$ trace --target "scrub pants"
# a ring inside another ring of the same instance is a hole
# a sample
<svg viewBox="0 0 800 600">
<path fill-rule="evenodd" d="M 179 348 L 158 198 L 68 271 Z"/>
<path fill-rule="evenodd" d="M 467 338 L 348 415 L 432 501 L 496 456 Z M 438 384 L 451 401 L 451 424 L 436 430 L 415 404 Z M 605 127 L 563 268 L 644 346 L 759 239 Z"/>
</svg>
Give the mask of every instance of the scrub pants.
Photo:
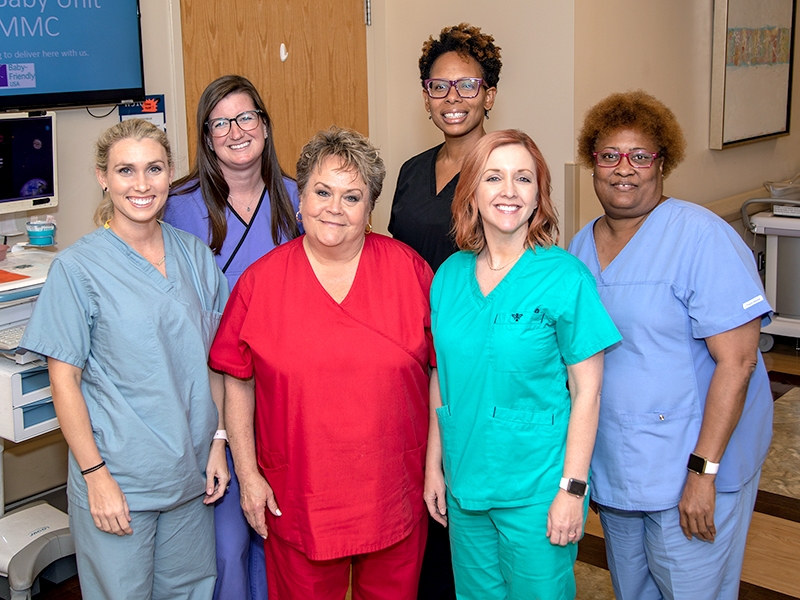
<svg viewBox="0 0 800 600">
<path fill-rule="evenodd" d="M 424 553 L 428 527 L 428 516 L 427 511 L 406 538 L 385 549 L 358 555 L 319 561 L 309 559 L 305 554 L 282 541 L 278 536 L 269 534 L 265 546 L 269 598 L 313 600 L 344 600 L 350 583 L 350 572 L 352 566 L 352 600 L 416 600 L 421 566 Z"/>
<path fill-rule="evenodd" d="M 69 502 L 70 529 L 74 537 L 82 598 L 88 600 L 208 600 L 212 596 L 215 579 L 215 558 L 213 509 L 203 504 L 201 496 L 165 512 L 153 511 L 131 512 L 133 534 L 124 536 L 104 532 L 96 528 L 89 510 Z"/>
<path fill-rule="evenodd" d="M 214 512 L 215 523 L 217 580 L 214 592 L 213 600 L 265 600 L 267 596 L 267 586 L 264 547 L 264 541 L 249 525 L 241 507 L 239 486 L 230 450 L 226 448 L 228 466 L 231 478 L 228 490 L 222 498 L 215 503 Z"/>
<path fill-rule="evenodd" d="M 724 600 L 737 600 L 747 534 L 754 507 L 761 470 L 737 492 L 717 493 L 714 518 L 716 534 L 714 543 L 694 539 L 688 541 L 681 530 L 678 507 L 657 512 L 624 511 L 599 505 L 599 513 L 604 532 L 607 557 L 617 600 L 693 600 L 698 598 Z"/>
<path fill-rule="evenodd" d="M 550 503 L 546 502 L 522 507 L 489 509 L 484 511 L 471 511 L 460 508 L 457 501 L 448 493 L 448 515 L 457 599 L 462 600 L 562 600 L 575 598 L 576 591 L 573 567 L 577 556 L 577 544 L 569 544 L 564 547 L 552 545 L 546 535 L 547 519 Z M 588 505 L 588 498 L 584 508 L 584 521 Z"/>
</svg>

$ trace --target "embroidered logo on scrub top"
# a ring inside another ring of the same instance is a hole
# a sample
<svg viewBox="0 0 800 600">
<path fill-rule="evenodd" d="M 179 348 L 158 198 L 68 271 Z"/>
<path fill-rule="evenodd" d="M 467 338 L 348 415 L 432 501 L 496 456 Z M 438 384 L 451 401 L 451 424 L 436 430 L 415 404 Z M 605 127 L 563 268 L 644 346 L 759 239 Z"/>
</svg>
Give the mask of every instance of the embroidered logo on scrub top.
<svg viewBox="0 0 800 600">
<path fill-rule="evenodd" d="M 522 313 L 512 313 L 511 316 L 517 323 L 523 315 Z"/>
</svg>

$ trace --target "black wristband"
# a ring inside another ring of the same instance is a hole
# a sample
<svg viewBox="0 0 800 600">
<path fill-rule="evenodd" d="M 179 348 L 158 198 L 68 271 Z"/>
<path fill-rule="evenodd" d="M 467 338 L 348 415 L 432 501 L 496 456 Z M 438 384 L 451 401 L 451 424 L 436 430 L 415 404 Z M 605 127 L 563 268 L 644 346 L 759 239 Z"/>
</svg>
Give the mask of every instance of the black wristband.
<svg viewBox="0 0 800 600">
<path fill-rule="evenodd" d="M 86 475 L 96 471 L 102 468 L 106 464 L 105 461 L 103 461 L 97 465 L 81 471 L 81 475 Z"/>
</svg>

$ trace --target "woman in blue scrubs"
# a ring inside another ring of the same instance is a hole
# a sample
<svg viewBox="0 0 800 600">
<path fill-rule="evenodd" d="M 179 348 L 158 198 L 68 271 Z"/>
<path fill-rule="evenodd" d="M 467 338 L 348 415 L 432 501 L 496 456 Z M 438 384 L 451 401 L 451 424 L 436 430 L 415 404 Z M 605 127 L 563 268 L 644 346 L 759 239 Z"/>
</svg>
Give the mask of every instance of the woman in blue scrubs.
<svg viewBox="0 0 800 600">
<path fill-rule="evenodd" d="M 68 482 L 70 528 L 74 537 L 82 597 L 87 600 L 114 599 L 210 600 L 214 587 L 215 569 L 213 502 L 222 496 L 229 479 L 223 442 L 214 432 L 223 429 L 222 377 L 209 371 L 206 358 L 228 295 L 227 284 L 207 247 L 195 237 L 158 221 L 169 191 L 174 167 L 165 133 L 149 123 L 137 119 L 121 122 L 105 132 L 96 143 L 96 173 L 105 197 L 96 214 L 99 228 L 56 255 L 20 346 L 47 356 L 53 399 L 59 423 L 70 448 Z"/>
<path fill-rule="evenodd" d="M 588 502 L 589 464 L 594 444 L 602 376 L 603 350 L 620 339 L 597 295 L 595 282 L 583 264 L 555 245 L 559 231 L 550 197 L 550 173 L 539 150 L 526 134 L 510 130 L 490 133 L 478 141 L 465 160 L 453 205 L 456 242 L 462 250 L 446 260 L 437 272 L 431 291 L 432 327 L 438 366 L 431 375 L 429 434 L 424 497 L 432 518 L 449 527 L 457 598 L 481 600 L 520 600 L 534 598 L 557 600 L 575 597 L 574 565 Z"/>
<path fill-rule="evenodd" d="M 595 190 L 605 214 L 585 227 L 572 241 L 569 251 L 585 262 L 597 281 L 600 298 L 623 336 L 622 343 L 606 352 L 602 405 L 592 466 L 593 480 L 592 497 L 599 507 L 610 571 L 617 597 L 647 600 L 665 598 L 737 599 L 746 538 L 763 463 L 770 445 L 773 403 L 766 371 L 757 347 L 761 325 L 769 322 L 770 310 L 751 253 L 737 233 L 720 218 L 699 206 L 663 194 L 663 180 L 684 157 L 685 140 L 674 115 L 664 104 L 643 91 L 612 94 L 588 111 L 579 138 L 579 155 L 584 166 L 592 169 Z"/>
</svg>

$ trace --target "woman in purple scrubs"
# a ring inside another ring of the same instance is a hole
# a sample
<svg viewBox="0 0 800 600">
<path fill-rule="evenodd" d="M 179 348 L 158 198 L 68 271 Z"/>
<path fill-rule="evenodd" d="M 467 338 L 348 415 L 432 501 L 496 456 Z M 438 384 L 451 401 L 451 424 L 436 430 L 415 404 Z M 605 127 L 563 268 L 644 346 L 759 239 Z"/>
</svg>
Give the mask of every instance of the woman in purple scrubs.
<svg viewBox="0 0 800 600">
<path fill-rule="evenodd" d="M 279 166 L 272 138 L 271 121 L 261 98 L 251 82 L 241 76 L 229 75 L 215 80 L 202 92 L 197 111 L 197 143 L 195 163 L 189 174 L 175 183 L 165 209 L 164 220 L 177 228 L 190 232 L 208 243 L 232 290 L 241 274 L 253 263 L 276 246 L 298 236 L 301 232 L 294 215 L 298 208 L 297 185 Z M 217 561 L 217 579 L 214 600 L 246 600 L 267 598 L 263 540 L 248 525 L 239 503 L 239 488 L 229 450 L 228 465 L 231 472 L 230 490 L 215 506 Z"/>
</svg>

